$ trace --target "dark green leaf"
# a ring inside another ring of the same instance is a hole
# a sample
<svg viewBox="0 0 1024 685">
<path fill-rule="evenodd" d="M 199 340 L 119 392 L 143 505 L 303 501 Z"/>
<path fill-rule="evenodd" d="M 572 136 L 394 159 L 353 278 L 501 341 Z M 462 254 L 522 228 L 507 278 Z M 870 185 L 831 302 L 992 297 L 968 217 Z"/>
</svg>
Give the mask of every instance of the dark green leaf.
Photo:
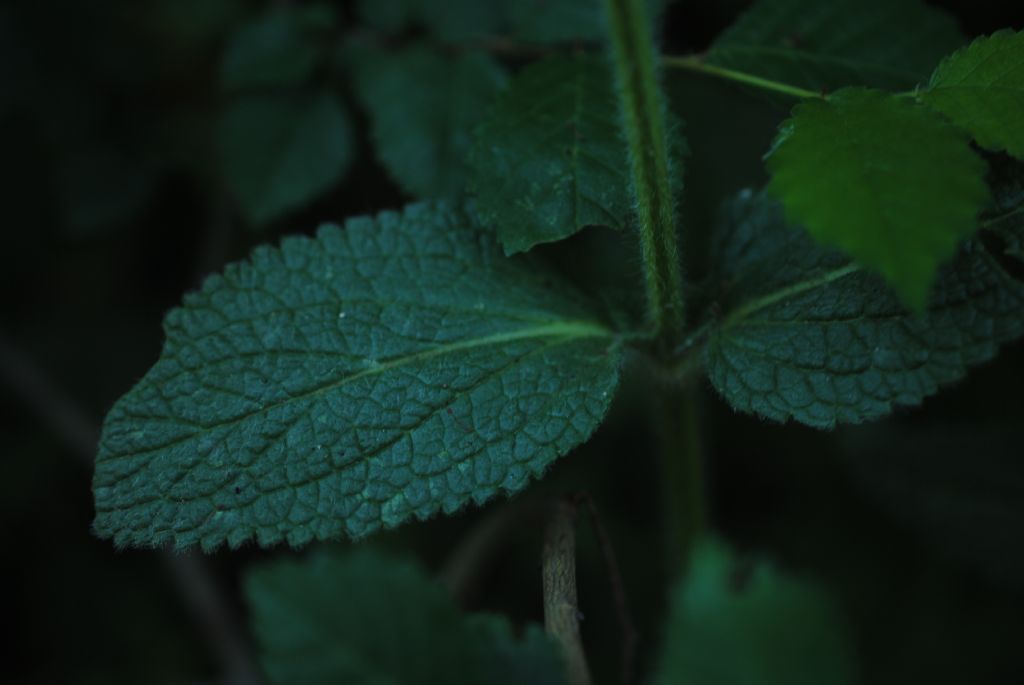
<svg viewBox="0 0 1024 685">
<path fill-rule="evenodd" d="M 942 62 L 935 71 L 927 89 L 920 93 L 922 100 L 968 130 L 981 146 L 996 151 L 1005 150 L 1017 158 L 1024 159 L 1024 33 L 1006 30 L 978 39 Z"/>
<path fill-rule="evenodd" d="M 577 41 L 595 42 L 605 40 L 606 28 L 602 3 L 590 0 L 506 0 L 506 10 L 512 36 L 519 40 L 537 43 L 569 43 Z M 648 16 L 655 20 L 667 4 L 666 0 L 647 0 Z"/>
<path fill-rule="evenodd" d="M 231 103 L 221 117 L 218 133 L 222 170 L 244 213 L 254 224 L 261 225 L 316 198 L 340 181 L 350 166 L 354 153 L 350 117 L 334 94 L 324 93 L 286 93 L 262 96 L 246 96 Z"/>
<path fill-rule="evenodd" d="M 876 91 L 852 87 L 835 93 L 827 102 L 814 100 L 799 104 L 783 128 L 766 162 L 772 175 L 770 190 L 781 200 L 791 220 L 804 226 L 820 243 L 841 248 L 858 262 L 882 274 L 911 308 L 923 309 L 937 267 L 953 256 L 958 244 L 975 231 L 977 215 L 988 199 L 984 164 L 961 131 L 921 105 Z"/>
<path fill-rule="evenodd" d="M 760 0 L 714 42 L 708 54 L 708 62 L 809 89 L 830 91 L 844 86 L 859 85 L 895 90 L 910 88 L 926 80 L 939 60 L 963 44 L 964 40 L 951 16 L 918 0 Z"/>
<path fill-rule="evenodd" d="M 479 214 L 486 223 L 494 224 L 507 253 L 525 251 L 539 243 L 561 240 L 589 225 L 603 225 L 622 229 L 631 210 L 627 152 L 621 136 L 611 73 L 604 60 L 581 57 L 553 57 L 526 68 L 498 100 L 488 119 L 478 129 L 470 161 Z"/>
<path fill-rule="evenodd" d="M 396 52 L 363 49 L 352 56 L 357 96 L 370 114 L 372 135 L 378 156 L 402 188 L 411 194 L 422 197 L 452 196 L 464 192 L 466 183 L 466 159 L 472 140 L 472 130 L 483 118 L 490 103 L 505 84 L 506 76 L 502 68 L 487 56 L 473 53 L 449 58 L 422 45 Z"/>
<path fill-rule="evenodd" d="M 504 258 L 495 242 L 463 213 L 429 205 L 414 205 L 404 213 L 350 220 L 344 229 L 325 227 L 317 239 L 287 238 L 279 249 L 264 248 L 210 280 L 165 319 L 166 343 L 158 364 L 110 411 L 104 426 L 94 481 L 97 532 L 121 545 L 238 545 L 254 537 L 264 546 L 286 539 L 293 545 L 346 535 L 359 538 L 380 529 L 520 490 L 559 456 L 586 440 L 602 419 L 616 387 L 620 353 L 618 337 L 594 316 L 589 301 L 534 263 Z"/>
<path fill-rule="evenodd" d="M 561 675 L 563 668 L 555 645 L 536 627 L 530 626 L 521 641 L 515 638 L 506 619 L 496 616 L 462 616 L 440 586 L 411 563 L 386 559 L 366 550 L 344 557 L 321 554 L 301 563 L 288 561 L 269 564 L 250 573 L 246 587 L 265 670 L 271 681 L 283 685 L 375 685 L 382 682 L 391 685 L 443 684 L 448 685 L 522 685 L 556 685 L 564 680 Z"/>
<path fill-rule="evenodd" d="M 688 576 L 674 590 L 660 668 L 654 681 L 660 685 L 684 683 L 724 685 L 842 685 L 856 683 L 853 652 L 840 617 L 826 595 L 817 587 L 783 575 L 766 563 L 740 564 L 728 549 L 716 542 L 705 541 L 695 549 Z"/>
<path fill-rule="evenodd" d="M 939 388 L 964 376 L 969 367 L 993 358 L 1001 345 L 1024 335 L 1024 284 L 1014 279 L 978 241 L 968 242 L 949 266 L 942 268 L 927 311 L 921 317 L 909 314 L 880 278 L 848 263 L 843 256 L 818 247 L 800 229 L 786 225 L 780 207 L 763 195 L 746 192 L 729 205 L 716 239 L 717 277 L 725 288 L 717 300 L 727 312 L 715 326 L 705 352 L 710 381 L 733 408 L 777 421 L 795 420 L 822 429 L 841 423 L 857 423 L 885 416 L 897 406 L 916 405 Z M 1004 208 L 983 223 L 1024 236 L 1024 215 Z"/>
<path fill-rule="evenodd" d="M 298 8 L 277 7 L 239 27 L 230 38 L 225 49 L 220 72 L 222 86 L 227 90 L 236 90 L 300 85 L 308 78 L 324 53 L 325 45 L 323 41 L 334 25 L 334 12 L 330 6 L 312 5 Z"/>
</svg>

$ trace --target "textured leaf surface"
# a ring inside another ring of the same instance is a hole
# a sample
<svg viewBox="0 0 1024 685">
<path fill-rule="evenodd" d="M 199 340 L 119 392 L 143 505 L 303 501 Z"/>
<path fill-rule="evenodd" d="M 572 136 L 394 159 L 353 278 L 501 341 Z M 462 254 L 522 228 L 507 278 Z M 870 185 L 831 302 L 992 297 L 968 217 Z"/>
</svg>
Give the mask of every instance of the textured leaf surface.
<svg viewBox="0 0 1024 685">
<path fill-rule="evenodd" d="M 910 315 L 879 278 L 848 263 L 844 257 L 815 245 L 800 229 L 786 225 L 780 207 L 763 195 L 746 192 L 729 205 L 716 238 L 719 281 L 728 285 L 718 298 L 726 313 L 711 335 L 705 356 L 711 382 L 733 408 L 777 421 L 795 420 L 819 428 L 876 419 L 903 405 L 915 405 L 944 385 L 964 377 L 968 367 L 991 359 L 1002 344 L 1024 335 L 1024 283 L 1014 279 L 977 240 L 969 242 L 940 274 L 927 311 L 921 316 Z M 1007 208 L 985 221 L 985 226 L 1024 235 L 1022 215 Z"/>
<path fill-rule="evenodd" d="M 372 135 L 378 156 L 402 188 L 413 195 L 423 197 L 453 196 L 464 191 L 466 183 L 466 158 L 472 142 L 472 130 L 484 118 L 487 108 L 506 82 L 506 75 L 500 66 L 487 56 L 478 53 L 448 58 L 421 45 L 398 52 L 360 50 L 352 55 L 357 95 L 370 116 Z"/>
<path fill-rule="evenodd" d="M 346 557 L 318 555 L 305 562 L 276 562 L 251 572 L 246 584 L 256 635 L 261 646 L 263 666 L 272 683 L 284 685 L 386 684 L 515 685 L 555 685 L 563 681 L 559 652 L 538 627 L 530 626 L 521 641 L 513 637 L 508 621 L 496 616 L 462 616 L 449 597 L 416 566 L 363 551 Z"/>
<path fill-rule="evenodd" d="M 477 196 L 477 209 L 484 222 L 497 225 L 498 236 L 508 253 L 525 251 L 537 244 L 563 239 L 589 225 L 604 225 L 622 229 L 632 208 L 629 190 L 628 160 L 624 143 L 619 134 L 619 122 L 611 73 L 604 60 L 584 57 L 550 57 L 523 70 L 496 103 L 487 120 L 478 128 L 470 164 Z"/>
<path fill-rule="evenodd" d="M 219 123 L 218 133 L 222 170 L 244 213 L 254 224 L 261 225 L 312 200 L 338 183 L 347 171 L 353 158 L 352 130 L 349 117 L 336 97 L 330 93 L 289 93 L 261 96 L 249 96 L 238 99 L 228 106 Z"/>
<path fill-rule="evenodd" d="M 917 0 L 760 0 L 714 42 L 708 54 L 708 62 L 810 89 L 831 91 L 844 86 L 860 85 L 895 90 L 910 88 L 926 81 L 933 68 L 944 57 L 962 45 L 964 40 L 950 16 Z"/>
<path fill-rule="evenodd" d="M 928 89 L 920 94 L 925 102 L 968 130 L 981 146 L 996 151 L 1006 151 L 1018 158 L 1024 158 L 1024 33 L 1005 30 L 988 37 L 980 38 L 942 62 L 934 72 Z"/>
<path fill-rule="evenodd" d="M 287 539 L 292 545 L 344 535 L 359 537 L 414 517 L 423 518 L 521 489 L 555 459 L 586 439 L 602 419 L 615 388 L 620 354 L 616 337 L 593 315 L 588 300 L 544 272 L 537 263 L 503 258 L 496 243 L 459 211 L 417 204 L 401 215 L 390 213 L 322 229 L 317 239 L 289 238 L 278 249 L 258 248 L 249 261 L 232 265 L 166 317 L 166 344 L 158 363 L 110 412 L 105 423 L 94 479 L 98 533 L 120 544 L 238 545 L 254 536 L 264 545 Z"/>
<path fill-rule="evenodd" d="M 308 78 L 324 52 L 323 41 L 334 25 L 334 13 L 329 6 L 314 5 L 300 8 L 277 7 L 239 27 L 228 41 L 221 64 L 221 84 L 227 90 L 298 85 Z"/>
<path fill-rule="evenodd" d="M 728 549 L 717 543 L 706 540 L 696 548 L 687 578 L 676 587 L 672 601 L 660 669 L 655 681 L 659 685 L 694 683 L 721 685 L 836 685 L 857 683 L 852 649 L 839 616 L 826 595 L 816 587 L 783 575 L 764 562 L 745 565 L 738 563 Z"/>
<path fill-rule="evenodd" d="M 824 244 L 841 248 L 857 261 L 881 273 L 912 308 L 922 309 L 937 267 L 953 255 L 958 244 L 975 230 L 977 216 L 989 197 L 984 178 L 985 166 L 960 131 L 923 106 L 876 91 L 852 87 L 835 93 L 828 101 L 807 101 L 795 107 L 792 118 L 785 122 L 766 163 L 772 176 L 769 188 L 784 204 L 788 216 Z"/>
</svg>

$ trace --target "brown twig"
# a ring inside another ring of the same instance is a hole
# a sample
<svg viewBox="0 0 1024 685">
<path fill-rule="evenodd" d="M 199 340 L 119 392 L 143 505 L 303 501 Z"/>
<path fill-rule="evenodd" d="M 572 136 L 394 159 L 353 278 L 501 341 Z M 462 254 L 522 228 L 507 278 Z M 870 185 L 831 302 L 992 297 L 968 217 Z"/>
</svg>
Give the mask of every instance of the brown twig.
<svg viewBox="0 0 1024 685">
<path fill-rule="evenodd" d="M 580 613 L 578 607 L 575 554 L 575 526 L 576 507 L 573 502 L 564 499 L 556 502 L 546 527 L 542 556 L 542 572 L 545 626 L 546 630 L 559 644 L 565 658 L 569 685 L 590 685 L 591 678 L 579 632 Z"/>
<path fill-rule="evenodd" d="M 630 612 L 619 565 L 609 536 L 599 517 L 594 501 L 588 493 L 581 493 L 575 497 L 576 502 L 584 504 L 587 509 L 591 526 L 600 546 L 609 580 L 622 636 L 622 643 L 620 659 L 620 677 L 622 685 L 631 685 L 633 678 L 633 664 L 639 636 Z"/>
<path fill-rule="evenodd" d="M 204 558 L 194 553 L 175 553 L 169 550 L 160 550 L 160 559 L 191 614 L 198 624 L 207 643 L 220 662 L 225 682 L 231 685 L 258 685 L 263 682 L 241 628 Z M 12 388 L 50 430 L 59 437 L 83 466 L 92 467 L 99 431 L 80 408 L 58 388 L 15 347 L 0 336 L 0 379 Z"/>
</svg>

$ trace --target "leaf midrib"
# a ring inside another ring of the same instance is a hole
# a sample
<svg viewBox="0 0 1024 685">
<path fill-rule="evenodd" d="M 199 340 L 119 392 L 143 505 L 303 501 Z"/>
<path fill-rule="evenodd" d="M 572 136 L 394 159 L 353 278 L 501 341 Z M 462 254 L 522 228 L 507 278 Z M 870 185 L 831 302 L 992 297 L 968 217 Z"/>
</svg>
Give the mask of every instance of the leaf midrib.
<svg viewBox="0 0 1024 685">
<path fill-rule="evenodd" d="M 310 400 L 360 379 L 379 374 L 410 364 L 465 350 L 536 338 L 560 338 L 568 340 L 599 337 L 613 338 L 617 335 L 606 327 L 594 322 L 582 321 L 556 321 L 547 324 L 520 329 L 454 342 L 395 358 L 320 386 L 311 388 L 280 401 L 265 405 L 260 408 L 218 423 L 207 426 L 167 443 L 127 453 L 113 454 L 102 460 L 106 462 L 160 451 L 191 440 L 210 432 L 234 426 L 271 411 L 298 402 Z"/>
</svg>

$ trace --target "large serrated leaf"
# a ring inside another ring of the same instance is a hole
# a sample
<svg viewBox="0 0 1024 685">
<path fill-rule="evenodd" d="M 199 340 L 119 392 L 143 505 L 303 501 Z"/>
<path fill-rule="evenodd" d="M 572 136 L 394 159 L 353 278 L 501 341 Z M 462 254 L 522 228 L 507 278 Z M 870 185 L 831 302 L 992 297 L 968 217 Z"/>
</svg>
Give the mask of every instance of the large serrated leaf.
<svg viewBox="0 0 1024 685">
<path fill-rule="evenodd" d="M 240 97 L 228 105 L 218 124 L 218 140 L 222 171 L 243 212 L 254 225 L 260 226 L 312 200 L 332 187 L 345 175 L 353 159 L 352 129 L 348 114 L 336 96 L 331 92 L 301 93 L 288 92 Z"/>
<path fill-rule="evenodd" d="M 537 685 L 556 685 L 564 681 L 563 668 L 556 646 L 536 626 L 530 626 L 521 640 L 514 637 L 506 619 L 489 615 L 461 616 L 450 598 L 415 565 L 364 551 L 345 556 L 320 554 L 302 563 L 287 561 L 261 566 L 248 575 L 246 586 L 263 665 L 272 683 L 287 685 L 324 685 L 347 684 L 434 685 L 517 685 L 528 682 Z"/>
<path fill-rule="evenodd" d="M 604 61 L 581 55 L 574 57 L 552 57 L 525 68 L 498 100 L 485 122 L 478 128 L 470 161 L 477 198 L 477 209 L 483 221 L 497 226 L 498 236 L 508 254 L 525 251 L 537 244 L 563 239 L 589 225 L 603 225 L 622 229 L 632 208 L 625 143 L 621 139 L 612 75 Z"/>
<path fill-rule="evenodd" d="M 1005 150 L 1017 158 L 1024 159 L 1024 33 L 1006 30 L 978 39 L 942 62 L 933 74 L 928 88 L 920 93 L 922 100 L 968 130 L 981 146 L 996 151 Z"/>
<path fill-rule="evenodd" d="M 760 0 L 714 42 L 708 53 L 708 62 L 809 89 L 830 91 L 845 86 L 860 85 L 895 90 L 908 88 L 925 81 L 938 61 L 964 43 L 963 38 L 950 16 L 917 0 Z"/>
<path fill-rule="evenodd" d="M 977 215 L 990 196 L 984 179 L 985 163 L 973 152 L 961 131 L 921 105 L 877 91 L 851 87 L 835 93 L 828 101 L 807 101 L 797 106 L 783 128 L 766 162 L 772 178 L 769 188 L 782 202 L 789 216 L 825 245 L 838 247 L 859 262 L 883 275 L 911 308 L 923 309 L 937 267 L 953 256 L 958 244 L 975 230 Z"/>
<path fill-rule="evenodd" d="M 466 185 L 466 158 L 472 142 L 472 130 L 484 117 L 488 107 L 506 82 L 505 71 L 487 55 L 472 53 L 452 58 L 421 45 L 395 52 L 367 49 L 355 49 L 351 54 L 357 96 L 370 115 L 372 136 L 378 157 L 403 189 L 418 197 L 446 197 L 463 193 Z"/>
<path fill-rule="evenodd" d="M 546 273 L 538 263 L 504 258 L 495 242 L 462 213 L 440 206 L 414 205 L 403 214 L 388 213 L 322 229 L 316 239 L 286 238 L 280 249 L 258 248 L 249 261 L 230 266 L 166 317 L 167 340 L 159 362 L 107 415 L 95 471 L 96 531 L 120 545 L 236 546 L 254 537 L 264 545 L 287 539 L 293 545 L 345 535 L 359 537 L 380 529 L 519 490 L 556 458 L 587 439 L 605 414 L 616 385 L 620 353 L 616 336 L 594 315 L 588 299 Z"/>
<path fill-rule="evenodd" d="M 780 207 L 764 195 L 747 191 L 728 206 L 716 237 L 717 278 L 726 286 L 717 299 L 727 313 L 716 324 L 704 354 L 711 382 L 733 408 L 777 421 L 795 420 L 822 429 L 842 423 L 859 423 L 884 416 L 898 406 L 916 405 L 943 386 L 964 376 L 970 366 L 992 359 L 1001 345 L 1024 335 L 1024 283 L 1014 279 L 977 240 L 967 243 L 952 263 L 941 270 L 927 310 L 920 316 L 909 314 L 881 279 L 849 263 L 840 255 L 815 245 L 802 230 L 786 224 Z M 984 224 L 1024 236 L 1023 214 L 1004 206 Z"/>
<path fill-rule="evenodd" d="M 674 591 L 660 666 L 654 681 L 657 685 L 692 683 L 723 685 L 845 685 L 857 682 L 853 648 L 839 612 L 827 595 L 818 586 L 786 576 L 765 562 L 742 564 L 726 546 L 708 539 L 696 546 L 688 575 L 680 581 Z"/>
</svg>

